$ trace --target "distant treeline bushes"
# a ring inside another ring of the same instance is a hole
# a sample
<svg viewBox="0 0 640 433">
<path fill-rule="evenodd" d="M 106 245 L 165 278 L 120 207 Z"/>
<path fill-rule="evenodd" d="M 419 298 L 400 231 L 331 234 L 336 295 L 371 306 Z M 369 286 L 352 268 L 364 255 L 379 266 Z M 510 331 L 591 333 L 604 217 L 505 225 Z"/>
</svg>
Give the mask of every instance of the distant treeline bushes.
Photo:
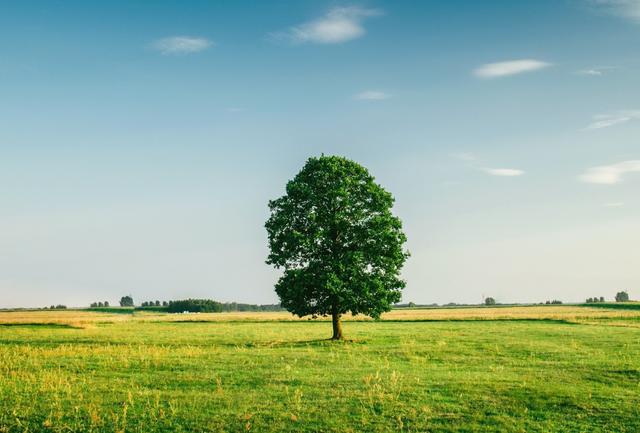
<svg viewBox="0 0 640 433">
<path fill-rule="evenodd" d="M 101 302 L 101 301 L 99 302 L 94 302 L 90 304 L 90 307 L 93 308 L 99 308 L 108 307 L 110 306 L 108 301 Z"/>
<path fill-rule="evenodd" d="M 193 312 L 230 312 L 269 311 L 281 311 L 284 309 L 278 304 L 271 304 L 263 305 L 238 303 L 234 302 L 228 303 L 223 303 L 209 299 L 186 299 L 186 300 L 160 301 L 145 301 L 136 309 L 150 311 L 164 311 L 172 313 Z"/>
</svg>

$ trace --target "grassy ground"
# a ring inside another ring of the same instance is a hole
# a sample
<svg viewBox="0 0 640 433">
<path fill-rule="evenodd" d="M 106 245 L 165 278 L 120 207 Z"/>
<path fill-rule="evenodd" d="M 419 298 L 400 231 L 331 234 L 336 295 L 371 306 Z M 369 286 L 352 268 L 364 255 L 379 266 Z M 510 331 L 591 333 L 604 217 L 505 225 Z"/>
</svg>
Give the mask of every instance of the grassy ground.
<svg viewBox="0 0 640 433">
<path fill-rule="evenodd" d="M 386 322 L 346 321 L 345 332 L 354 341 L 337 343 L 324 340 L 331 332 L 327 322 L 294 321 L 280 313 L 247 313 L 222 316 L 198 315 L 118 314 L 73 311 L 0 313 L 0 368 L 0 432 L 84 432 L 293 431 L 534 432 L 640 432 L 640 310 L 547 306 L 531 307 L 399 311 L 388 314 Z"/>
</svg>

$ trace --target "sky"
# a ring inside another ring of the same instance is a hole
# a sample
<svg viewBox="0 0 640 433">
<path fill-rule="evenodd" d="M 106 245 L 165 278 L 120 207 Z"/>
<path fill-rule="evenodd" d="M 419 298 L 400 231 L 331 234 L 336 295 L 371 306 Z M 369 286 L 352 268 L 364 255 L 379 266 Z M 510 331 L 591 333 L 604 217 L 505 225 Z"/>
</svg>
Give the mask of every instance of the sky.
<svg viewBox="0 0 640 433">
<path fill-rule="evenodd" d="M 277 303 L 273 286 L 280 273 L 266 265 L 268 200 L 278 197 L 309 156 L 340 154 L 363 164 L 396 199 L 394 212 L 402 219 L 411 255 L 404 269 L 404 303 L 476 303 L 490 295 L 500 302 L 580 301 L 596 295 L 611 299 L 621 288 L 640 298 L 640 0 L 369 1 L 344 3 L 331 1 L 23 1 L 0 4 L 0 307 L 87 304 L 131 294 L 137 302 L 193 297 L 253 303 Z"/>
</svg>

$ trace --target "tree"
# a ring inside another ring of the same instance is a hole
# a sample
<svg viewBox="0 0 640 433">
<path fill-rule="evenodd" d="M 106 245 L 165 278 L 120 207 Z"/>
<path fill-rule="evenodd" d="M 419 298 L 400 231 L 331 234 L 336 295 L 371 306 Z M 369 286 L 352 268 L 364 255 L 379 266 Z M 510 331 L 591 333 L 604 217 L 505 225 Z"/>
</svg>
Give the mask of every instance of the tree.
<svg viewBox="0 0 640 433">
<path fill-rule="evenodd" d="M 209 312 L 222 312 L 222 304 L 216 301 L 208 299 L 187 299 L 185 300 L 178 300 L 170 302 L 168 309 L 168 312 L 172 313 L 193 312 L 200 312 L 204 313 Z"/>
<path fill-rule="evenodd" d="M 286 186 L 286 195 L 269 202 L 270 216 L 266 224 L 270 250 L 266 263 L 284 271 L 275 288 L 283 308 L 300 317 L 308 315 L 314 317 L 332 315 L 333 339 L 343 339 L 341 316 L 349 312 L 378 318 L 382 312 L 389 311 L 393 303 L 399 302 L 405 283 L 398 275 L 409 254 L 402 248 L 406 240 L 400 219 L 392 214 L 393 196 L 375 181 L 366 168 L 346 158 L 325 155 L 309 158 L 300 172 Z"/>
<path fill-rule="evenodd" d="M 628 302 L 629 300 L 629 296 L 627 292 L 625 291 L 621 291 L 617 293 L 615 297 L 616 302 Z"/>
<path fill-rule="evenodd" d="M 109 302 L 108 301 L 104 301 L 104 307 L 109 307 Z"/>
<path fill-rule="evenodd" d="M 123 307 L 132 307 L 134 306 L 134 302 L 132 297 L 130 296 L 123 296 L 120 300 L 120 306 Z"/>
<path fill-rule="evenodd" d="M 605 302 L 605 298 L 601 296 L 599 299 L 600 304 L 601 303 L 604 303 Z"/>
<path fill-rule="evenodd" d="M 495 299 L 491 297 L 487 297 L 485 300 L 485 305 L 495 305 L 496 303 Z"/>
</svg>

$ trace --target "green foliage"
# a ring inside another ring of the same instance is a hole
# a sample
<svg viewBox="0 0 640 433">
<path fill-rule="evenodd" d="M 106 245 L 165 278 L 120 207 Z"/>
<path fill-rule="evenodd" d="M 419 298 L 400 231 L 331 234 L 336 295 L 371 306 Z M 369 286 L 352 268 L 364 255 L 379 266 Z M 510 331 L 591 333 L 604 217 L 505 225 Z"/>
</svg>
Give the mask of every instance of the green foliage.
<svg viewBox="0 0 640 433">
<path fill-rule="evenodd" d="M 222 304 L 218 302 L 208 299 L 188 299 L 186 300 L 182 300 L 170 301 L 167 310 L 172 313 L 191 312 L 222 312 Z"/>
<path fill-rule="evenodd" d="M 393 196 L 379 185 L 364 167 L 345 158 L 334 156 L 323 156 L 309 159 L 295 178 L 287 183 L 285 195 L 269 202 L 270 217 L 266 223 L 270 250 L 267 263 L 285 270 L 276 285 L 276 291 L 284 308 L 299 316 L 314 315 L 365 314 L 376 318 L 401 299 L 401 292 L 406 283 L 398 277 L 408 254 L 403 248 L 406 239 L 400 219 L 392 214 Z"/>
<path fill-rule="evenodd" d="M 588 298 L 586 301 L 587 304 L 598 303 L 605 303 L 605 298 L 603 297 L 595 297 L 591 298 Z"/>
<path fill-rule="evenodd" d="M 100 308 L 109 307 L 109 302 L 105 301 L 103 302 L 99 301 L 101 302 L 94 302 L 90 304 L 90 308 Z"/>
<path fill-rule="evenodd" d="M 621 291 L 617 293 L 615 297 L 616 302 L 628 302 L 629 300 L 629 296 L 627 292 L 625 291 Z"/>
<path fill-rule="evenodd" d="M 120 300 L 120 306 L 123 307 L 132 307 L 134 306 L 134 302 L 132 297 L 130 296 L 123 296 Z"/>
<path fill-rule="evenodd" d="M 147 302 L 145 306 L 144 303 L 145 305 L 144 301 L 140 306 L 134 308 L 137 311 L 160 312 L 168 312 L 168 306 L 160 306 L 156 307 L 155 305 L 149 305 Z"/>
<path fill-rule="evenodd" d="M 186 300 L 182 301 L 165 301 L 159 302 L 143 301 L 136 310 L 144 311 L 165 312 L 175 312 L 192 311 L 190 310 L 179 310 L 180 307 L 176 306 L 169 310 L 169 306 L 175 303 L 182 303 L 176 305 L 186 305 L 190 307 L 190 305 L 184 304 L 188 301 L 205 301 L 215 303 L 215 307 L 210 312 L 257 312 L 280 311 L 284 309 L 278 304 L 267 304 L 263 305 L 240 303 L 233 302 L 223 303 L 211 300 Z M 192 307 L 196 309 L 200 307 Z"/>
<path fill-rule="evenodd" d="M 252 312 L 250 311 L 258 312 L 279 311 L 283 311 L 282 305 L 278 304 L 267 304 L 261 305 L 231 302 L 229 303 L 222 303 L 222 311 L 227 312 Z"/>
<path fill-rule="evenodd" d="M 586 306 L 603 308 L 615 310 L 640 310 L 640 302 L 619 302 L 617 303 L 593 304 L 583 304 Z"/>
<path fill-rule="evenodd" d="M 496 303 L 495 299 L 491 297 L 487 297 L 485 300 L 485 305 L 496 305 Z"/>
</svg>

